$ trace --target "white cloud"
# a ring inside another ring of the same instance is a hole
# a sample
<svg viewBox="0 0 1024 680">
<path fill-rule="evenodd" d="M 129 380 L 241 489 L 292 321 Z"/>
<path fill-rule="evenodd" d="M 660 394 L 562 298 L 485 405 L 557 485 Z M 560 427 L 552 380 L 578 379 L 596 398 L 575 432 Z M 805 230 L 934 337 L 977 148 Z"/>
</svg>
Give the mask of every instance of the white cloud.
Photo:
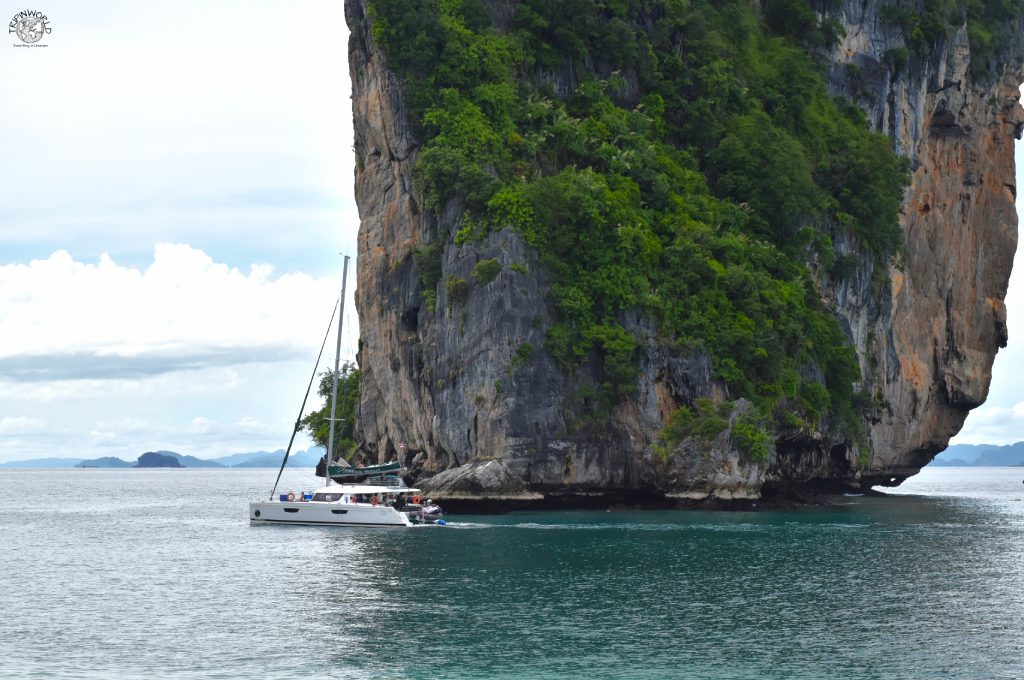
<svg viewBox="0 0 1024 680">
<path fill-rule="evenodd" d="M 38 418 L 22 416 L 16 417 L 5 417 L 0 420 L 0 435 L 8 436 L 17 435 L 29 435 L 39 433 L 44 431 L 46 426 L 46 421 L 42 418 Z"/>
<path fill-rule="evenodd" d="M 951 444 L 1011 444 L 1024 439 L 1024 400 L 1010 406 L 984 405 L 973 411 L 968 418 L 963 429 L 951 440 Z"/>
<path fill-rule="evenodd" d="M 0 265 L 0 393 L 19 393 L 22 398 L 42 400 L 79 391 L 149 391 L 166 388 L 189 391 L 187 376 L 177 376 L 170 385 L 160 377 L 172 373 L 197 373 L 205 388 L 222 389 L 233 382 L 231 374 L 212 376 L 207 372 L 247 363 L 272 363 L 310 355 L 320 343 L 337 291 L 337 280 L 294 273 L 273 277 L 273 268 L 266 264 L 252 265 L 247 272 L 215 262 L 202 251 L 183 244 L 158 244 L 151 264 L 145 270 L 120 266 L 105 254 L 94 264 L 77 261 L 65 250 L 26 264 Z M 358 331 L 351 315 L 346 321 L 346 350 L 354 352 Z"/>
<path fill-rule="evenodd" d="M 257 439 L 270 438 L 283 435 L 278 426 L 271 426 L 252 416 L 245 416 L 233 422 L 224 424 L 202 416 L 198 416 L 192 419 L 191 428 L 191 433 L 209 440 L 222 440 Z"/>
<path fill-rule="evenodd" d="M 193 418 L 190 431 L 197 434 L 207 434 L 215 431 L 218 425 L 216 421 L 200 416 Z"/>
<path fill-rule="evenodd" d="M 237 369 L 229 367 L 212 367 L 201 370 L 184 370 L 138 379 L 127 378 L 107 379 L 71 379 L 23 382 L 0 379 L 0 400 L 10 400 L 23 402 L 50 403 L 57 401 L 72 403 L 102 397 L 107 400 L 118 398 L 141 398 L 178 397 L 189 395 L 223 393 L 237 388 L 242 382 Z"/>
<path fill-rule="evenodd" d="M 102 430 L 92 430 L 88 433 L 93 439 L 95 443 L 103 444 L 112 442 L 118 438 L 118 434 L 114 432 Z"/>
<path fill-rule="evenodd" d="M 120 427 L 124 432 L 141 432 L 146 431 L 151 427 L 149 422 L 140 419 L 127 417 L 121 420 Z"/>
<path fill-rule="evenodd" d="M 144 432 L 149 430 L 151 426 L 149 422 L 138 418 L 125 417 L 115 421 L 110 421 L 102 420 L 95 423 L 94 431 L 101 432 L 108 432 L 117 434 L 126 433 Z"/>
</svg>

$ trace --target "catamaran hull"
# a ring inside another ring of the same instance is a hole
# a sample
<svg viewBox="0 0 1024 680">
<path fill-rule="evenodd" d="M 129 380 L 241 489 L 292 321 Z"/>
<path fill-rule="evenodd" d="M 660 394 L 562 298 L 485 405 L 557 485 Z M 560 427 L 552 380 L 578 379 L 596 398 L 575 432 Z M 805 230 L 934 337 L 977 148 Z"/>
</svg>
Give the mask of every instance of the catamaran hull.
<svg viewBox="0 0 1024 680">
<path fill-rule="evenodd" d="M 249 517 L 251 525 L 271 525 L 340 526 L 403 527 L 414 526 L 406 514 L 386 505 L 347 504 L 292 501 L 269 501 L 250 502 Z"/>
</svg>

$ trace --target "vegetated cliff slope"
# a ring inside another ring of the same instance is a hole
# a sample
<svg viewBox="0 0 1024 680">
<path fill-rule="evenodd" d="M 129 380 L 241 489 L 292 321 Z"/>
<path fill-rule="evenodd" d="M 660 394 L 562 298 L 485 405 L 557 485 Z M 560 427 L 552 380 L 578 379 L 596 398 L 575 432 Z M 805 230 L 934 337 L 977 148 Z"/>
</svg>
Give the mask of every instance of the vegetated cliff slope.
<svg viewBox="0 0 1024 680">
<path fill-rule="evenodd" d="M 966 10 L 938 1 L 912 6 L 770 0 L 760 3 L 496 0 L 408 3 L 391 0 L 347 0 L 357 161 L 356 194 L 360 215 L 357 304 L 361 326 L 359 423 L 365 454 L 376 460 L 401 459 L 432 493 L 450 498 L 550 498 L 557 495 L 642 493 L 680 499 L 756 499 L 786 489 L 834 489 L 900 482 L 928 462 L 986 396 L 995 352 L 1006 343 L 1004 298 L 1016 241 L 1013 142 L 1024 124 L 1017 91 L 1022 78 L 1019 7 L 981 3 Z"/>
</svg>

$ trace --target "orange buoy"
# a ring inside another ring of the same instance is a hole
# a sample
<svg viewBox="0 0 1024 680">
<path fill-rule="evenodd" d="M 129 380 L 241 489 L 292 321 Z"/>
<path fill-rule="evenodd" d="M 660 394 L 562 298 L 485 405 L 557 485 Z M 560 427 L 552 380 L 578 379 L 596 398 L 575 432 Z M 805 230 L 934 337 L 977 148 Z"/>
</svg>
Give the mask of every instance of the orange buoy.
<svg viewBox="0 0 1024 680">
<path fill-rule="evenodd" d="M 412 498 L 412 503 L 415 504 L 419 504 L 421 499 L 419 495 L 414 495 Z"/>
<path fill-rule="evenodd" d="M 375 495 L 371 497 L 370 501 L 373 506 L 377 506 L 380 502 L 378 497 Z"/>
</svg>

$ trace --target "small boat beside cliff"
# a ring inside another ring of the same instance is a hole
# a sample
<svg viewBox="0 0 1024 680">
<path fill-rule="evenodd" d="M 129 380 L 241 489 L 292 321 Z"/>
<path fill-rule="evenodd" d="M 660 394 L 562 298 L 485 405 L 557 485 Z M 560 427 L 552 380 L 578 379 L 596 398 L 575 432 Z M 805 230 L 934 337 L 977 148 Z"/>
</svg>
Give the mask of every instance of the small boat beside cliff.
<svg viewBox="0 0 1024 680">
<path fill-rule="evenodd" d="M 290 441 L 269 499 L 251 502 L 249 506 L 249 519 L 251 525 L 361 526 L 372 527 L 409 527 L 426 524 L 445 525 L 441 507 L 421 498 L 419 489 L 407 487 L 400 475 L 402 468 L 398 461 L 365 467 L 351 467 L 345 463 L 333 461 L 335 427 L 334 406 L 337 402 L 339 365 L 348 261 L 345 255 L 344 262 L 335 364 L 331 414 L 327 451 L 323 462 L 324 486 L 310 493 L 301 492 L 297 495 L 291 492 L 276 495 L 282 472 L 287 462 L 316 371 L 315 367 Z M 334 478 L 341 478 L 344 483 L 334 484 Z"/>
<path fill-rule="evenodd" d="M 419 489 L 379 484 L 342 484 L 322 487 L 309 494 L 282 494 L 277 500 L 259 501 L 250 504 L 250 524 L 277 524 L 319 526 L 331 526 L 408 527 L 425 524 L 445 525 L 440 507 L 430 503 L 420 503 Z"/>
</svg>

